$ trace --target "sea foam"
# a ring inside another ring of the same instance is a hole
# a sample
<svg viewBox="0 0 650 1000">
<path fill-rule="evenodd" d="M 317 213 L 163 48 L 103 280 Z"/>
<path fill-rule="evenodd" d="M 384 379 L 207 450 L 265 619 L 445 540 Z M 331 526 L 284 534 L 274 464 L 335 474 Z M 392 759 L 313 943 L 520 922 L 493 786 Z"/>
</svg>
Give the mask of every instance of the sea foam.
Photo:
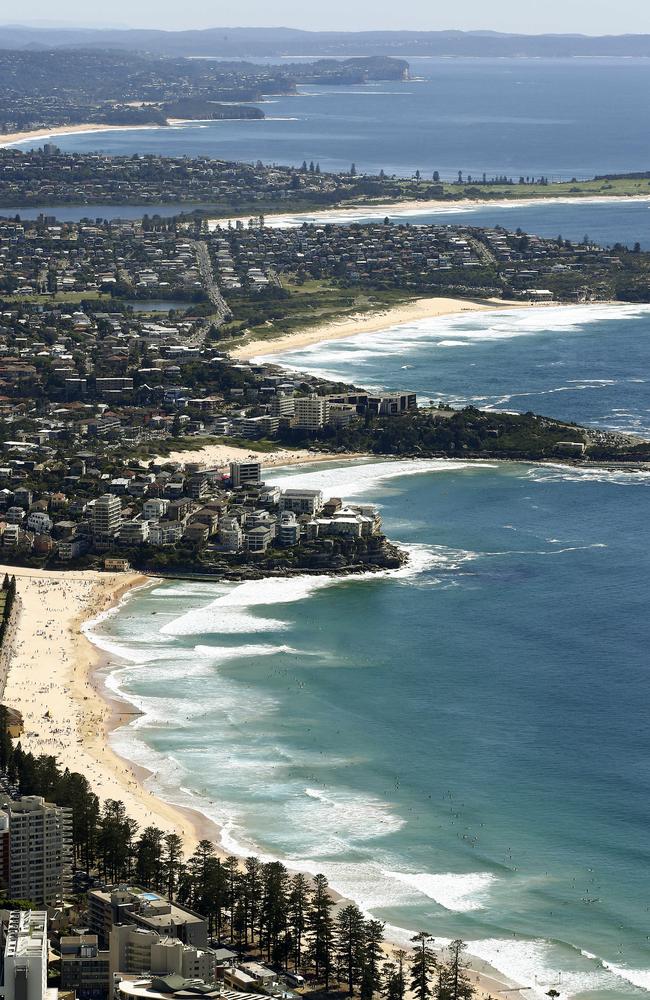
<svg viewBox="0 0 650 1000">
<path fill-rule="evenodd" d="M 311 373 L 325 371 L 340 375 L 342 368 L 350 363 L 359 364 L 379 358 L 401 357 L 425 345 L 430 349 L 443 342 L 445 349 L 551 333 L 580 333 L 586 326 L 603 321 L 621 322 L 647 314 L 650 309 L 648 304 L 589 304 L 582 305 L 511 308 L 459 313 L 451 315 L 424 318 L 386 327 L 381 331 L 328 340 L 285 352 L 279 355 L 260 356 L 260 360 L 275 361 L 281 356 L 283 365 L 294 370 L 308 369 Z"/>
<path fill-rule="evenodd" d="M 492 873 L 469 873 L 465 874 L 451 873 L 432 874 L 428 873 L 416 873 L 412 874 L 385 870 L 383 874 L 413 888 L 446 909 L 459 912 L 464 912 L 482 909 L 486 903 L 486 897 L 492 884 L 497 880 Z"/>
</svg>

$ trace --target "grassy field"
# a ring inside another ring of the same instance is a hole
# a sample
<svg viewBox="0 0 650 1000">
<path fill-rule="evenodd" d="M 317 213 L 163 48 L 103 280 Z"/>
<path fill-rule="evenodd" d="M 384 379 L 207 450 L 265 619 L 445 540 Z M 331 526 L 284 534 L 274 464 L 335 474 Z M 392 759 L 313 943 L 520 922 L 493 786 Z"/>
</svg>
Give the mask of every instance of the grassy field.
<svg viewBox="0 0 650 1000">
<path fill-rule="evenodd" d="M 371 195 L 359 195 L 343 197 L 341 201 L 325 204 L 321 201 L 305 199 L 301 201 L 256 203 L 250 206 L 224 207 L 205 214 L 215 218 L 232 216 L 257 217 L 261 214 L 298 214 L 349 207 L 388 204 L 392 202 L 419 200 L 449 201 L 482 200 L 489 201 L 569 198 L 650 196 L 650 179 L 625 177 L 620 179 L 580 180 L 546 184 L 458 183 L 444 183 L 432 186 L 431 180 L 391 179 L 385 183 L 385 192 L 379 190 Z"/>
<path fill-rule="evenodd" d="M 646 195 L 650 197 L 650 179 L 637 179 L 629 178 L 573 181 L 545 185 L 535 184 L 514 184 L 446 183 L 442 185 L 443 193 L 439 196 L 440 200 L 508 200 L 541 199 L 560 197 L 578 198 L 583 197 L 626 197 Z M 423 182 L 405 181 L 401 187 L 402 194 L 405 199 L 425 198 L 429 183 Z M 380 204 L 382 199 L 378 198 L 373 200 Z"/>
<path fill-rule="evenodd" d="M 283 276 L 282 283 L 284 290 L 289 293 L 287 298 L 269 299 L 254 295 L 229 296 L 229 304 L 233 312 L 233 319 L 220 328 L 220 338 L 240 343 L 243 338 L 257 340 L 272 339 L 299 329 L 341 320 L 354 314 L 375 311 L 382 308 L 388 308 L 417 297 L 416 293 L 399 289 L 375 290 L 341 288 L 326 280 L 308 280 L 300 284 L 288 276 Z"/>
</svg>

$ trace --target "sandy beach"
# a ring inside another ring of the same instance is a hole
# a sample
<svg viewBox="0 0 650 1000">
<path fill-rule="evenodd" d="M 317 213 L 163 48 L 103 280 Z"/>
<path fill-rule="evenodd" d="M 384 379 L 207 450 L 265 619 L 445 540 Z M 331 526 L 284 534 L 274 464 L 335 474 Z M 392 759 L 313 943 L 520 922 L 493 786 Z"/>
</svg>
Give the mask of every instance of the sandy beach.
<svg viewBox="0 0 650 1000">
<path fill-rule="evenodd" d="M 0 134 L 0 147 L 10 146 L 37 139 L 51 140 L 61 136 L 79 133 L 85 133 L 115 131 L 126 131 L 163 128 L 163 125 L 136 125 L 130 126 L 108 125 L 96 123 L 86 123 L 86 124 L 54 126 L 49 128 L 44 128 L 23 132 Z"/>
<path fill-rule="evenodd" d="M 119 757 L 111 750 L 107 740 L 111 729 L 129 722 L 138 711 L 127 703 L 117 701 L 108 693 L 96 672 L 108 665 L 101 652 L 82 634 L 82 625 L 117 603 L 127 592 L 151 582 L 136 573 L 113 574 L 90 571 L 65 573 L 0 566 L 0 571 L 16 575 L 19 607 L 14 649 L 3 703 L 22 712 L 26 729 L 20 741 L 24 749 L 36 754 L 55 755 L 59 764 L 86 775 L 99 799 L 116 798 L 122 800 L 129 816 L 135 819 L 141 829 L 153 824 L 168 832 L 177 832 L 183 839 L 188 854 L 202 837 L 218 842 L 219 829 L 200 813 L 170 805 L 147 790 L 143 783 L 150 772 Z M 482 998 L 513 985 L 477 959 L 471 974 Z M 393 948 L 387 941 L 386 952 Z"/>
<path fill-rule="evenodd" d="M 484 208 L 506 208 L 528 207 L 542 204 L 605 203 L 637 202 L 650 203 L 650 195 L 607 195 L 586 194 L 570 196 L 543 196 L 514 199 L 501 198 L 487 199 L 417 199 L 378 203 L 360 202 L 343 206 L 283 213 L 269 213 L 264 216 L 265 227 L 280 228 L 298 226 L 305 222 L 333 222 L 345 224 L 372 217 L 395 219 L 399 217 L 407 221 L 410 217 L 430 213 L 451 214 Z M 252 216 L 250 212 L 245 215 L 208 219 L 208 227 L 212 230 L 241 222 L 246 224 Z"/>
<path fill-rule="evenodd" d="M 343 455 L 329 452 L 300 449 L 288 449 L 278 448 L 270 452 L 258 451 L 224 443 L 215 443 L 196 450 L 178 450 L 167 455 L 158 457 L 158 461 L 186 464 L 197 463 L 203 468 L 228 470 L 229 462 L 260 461 L 264 466 L 272 467 L 331 461 L 347 461 L 365 456 L 350 453 Z M 142 464 L 147 465 L 151 458 Z"/>
<path fill-rule="evenodd" d="M 381 331 L 393 326 L 411 323 L 419 320 L 444 316 L 459 313 L 511 307 L 515 305 L 526 306 L 525 302 L 519 303 L 505 302 L 499 299 L 479 300 L 457 299 L 442 297 L 424 297 L 395 307 L 366 314 L 361 313 L 330 323 L 314 326 L 301 331 L 272 339 L 251 341 L 231 350 L 231 355 L 242 361 L 306 347 L 326 341 Z"/>
<path fill-rule="evenodd" d="M 81 632 L 81 625 L 114 605 L 131 589 L 148 583 L 147 578 L 135 573 L 114 574 L 91 571 L 65 573 L 3 566 L 0 571 L 16 575 L 19 607 L 14 648 L 3 703 L 22 712 L 25 728 L 21 743 L 24 749 L 36 754 L 54 755 L 61 765 L 85 774 L 100 799 L 119 798 L 124 802 L 127 812 L 141 828 L 154 824 L 168 832 L 176 832 L 182 835 L 190 851 L 201 836 L 217 833 L 207 819 L 167 804 L 145 789 L 142 783 L 148 772 L 121 759 L 109 748 L 108 735 L 111 729 L 129 720 L 138 712 L 129 705 L 101 696 L 102 684 L 93 674 L 103 663 L 102 653 Z"/>
</svg>

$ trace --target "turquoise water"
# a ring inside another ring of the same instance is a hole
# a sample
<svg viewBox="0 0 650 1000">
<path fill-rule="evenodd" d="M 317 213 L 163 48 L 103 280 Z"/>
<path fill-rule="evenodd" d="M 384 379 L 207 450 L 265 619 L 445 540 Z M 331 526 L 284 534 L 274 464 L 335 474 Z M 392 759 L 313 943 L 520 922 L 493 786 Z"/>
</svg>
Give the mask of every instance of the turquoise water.
<svg viewBox="0 0 650 1000">
<path fill-rule="evenodd" d="M 648 721 L 648 474 L 519 465 L 371 461 L 272 472 L 268 481 L 307 485 L 380 504 L 388 534 L 411 549 L 410 565 L 397 573 L 345 580 L 325 578 L 229 585 L 171 582 L 134 594 L 93 628 L 93 636 L 112 656 L 108 684 L 140 706 L 144 716 L 112 736 L 119 752 L 152 768 L 151 788 L 176 802 L 194 805 L 222 824 L 225 848 L 280 858 L 307 871 L 324 871 L 334 886 L 386 921 L 396 941 L 424 926 L 442 940 L 460 934 L 473 952 L 542 997 L 552 987 L 581 1000 L 631 1000 L 650 991 L 648 907 L 650 736 Z M 62 148 L 195 153 L 294 162 L 315 158 L 325 167 L 356 161 L 360 169 L 526 170 L 565 175 L 647 167 L 648 105 L 636 98 L 650 82 L 650 62 L 421 61 L 422 82 L 359 90 L 314 90 L 267 107 L 278 120 L 57 139 Z M 650 313 L 645 307 L 595 307 L 459 315 L 293 353 L 284 359 L 288 364 L 379 387 L 415 388 L 422 396 L 549 414 L 620 429 L 650 431 Z M 484 209 L 506 214 L 503 224 L 580 238 L 585 232 L 606 242 L 647 240 L 647 206 L 569 206 L 533 206 L 529 227 L 519 209 Z"/>
<path fill-rule="evenodd" d="M 575 998 L 627 998 L 649 989 L 647 844 L 650 731 L 647 720 L 648 579 L 650 571 L 647 525 L 650 474 L 422 460 L 273 471 L 268 480 L 321 487 L 328 493 L 379 503 L 389 535 L 411 548 L 411 565 L 398 573 L 345 581 L 326 578 L 225 585 L 172 582 L 134 596 L 96 628 L 96 640 L 125 661 L 109 681 L 144 711 L 142 720 L 115 735 L 117 749 L 153 769 L 152 787 L 174 801 L 194 804 L 223 825 L 226 848 L 282 858 L 306 871 L 324 870 L 333 885 L 388 923 L 397 941 L 423 926 L 440 939 L 461 935 L 476 955 L 542 995 L 553 985 Z M 421 329 L 381 334 L 371 348 L 365 337 L 324 345 L 288 359 L 312 370 L 333 369 L 364 384 L 402 385 L 494 405 L 529 408 L 543 399 L 545 412 L 626 428 L 648 426 L 648 309 L 588 307 L 442 318 Z"/>
<path fill-rule="evenodd" d="M 314 578 L 227 586 L 172 581 L 134 596 L 95 629 L 95 640 L 123 661 L 109 682 L 139 706 L 145 717 L 114 736 L 117 749 L 154 770 L 151 786 L 174 801 L 195 805 L 224 825 L 225 847 L 280 858 L 308 871 L 324 870 L 332 884 L 389 924 L 393 938 L 404 940 L 408 929 L 427 928 L 440 940 L 461 934 L 482 959 L 542 994 L 560 980 L 564 996 L 634 997 L 632 981 L 650 988 L 648 944 L 647 839 L 650 733 L 647 720 L 647 582 L 650 564 L 646 525 L 650 477 L 637 474 L 422 461 L 276 471 L 270 480 L 322 486 L 328 492 L 379 502 L 390 535 L 411 548 L 412 565 L 400 573 L 346 581 Z"/>
</svg>

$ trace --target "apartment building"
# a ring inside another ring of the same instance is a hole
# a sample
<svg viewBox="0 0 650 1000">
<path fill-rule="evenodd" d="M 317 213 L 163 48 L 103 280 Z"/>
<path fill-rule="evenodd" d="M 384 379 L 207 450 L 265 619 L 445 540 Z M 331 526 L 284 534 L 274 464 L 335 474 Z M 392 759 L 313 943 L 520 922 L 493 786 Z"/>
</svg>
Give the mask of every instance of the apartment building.
<svg viewBox="0 0 650 1000">
<path fill-rule="evenodd" d="M 48 957 L 47 916 L 46 912 L 36 911 L 12 911 L 9 918 L 4 955 L 4 1000 L 56 1000 L 59 991 L 47 988 L 47 961 Z"/>
<path fill-rule="evenodd" d="M 173 903 L 156 893 L 134 886 L 123 885 L 111 890 L 93 890 L 88 893 L 88 922 L 90 933 L 97 934 L 101 945 L 108 946 L 112 928 L 120 924 L 132 924 L 166 937 L 177 938 L 183 943 L 203 949 L 207 947 L 207 924 L 204 918 L 190 910 Z"/>
<path fill-rule="evenodd" d="M 92 517 L 93 533 L 96 541 L 111 542 L 121 527 L 122 521 L 122 505 L 120 499 L 112 494 L 104 494 L 97 499 L 92 509 Z"/>
<path fill-rule="evenodd" d="M 72 812 L 69 808 L 47 803 L 41 796 L 25 796 L 15 801 L 3 794 L 0 798 L 0 869 L 8 872 L 8 892 L 11 898 L 26 899 L 42 905 L 52 905 L 60 902 L 71 885 Z"/>
<path fill-rule="evenodd" d="M 162 936 L 155 931 L 146 929 L 135 924 L 115 925 L 111 930 L 109 947 L 110 963 L 110 978 L 113 982 L 116 975 L 135 975 L 147 973 L 159 976 L 174 974 L 181 975 L 188 979 L 200 979 L 207 983 L 215 982 L 216 975 L 216 960 L 214 952 L 184 943 L 175 937 Z"/>
<path fill-rule="evenodd" d="M 329 415 L 329 403 L 327 399 L 314 395 L 296 398 L 294 402 L 294 411 L 293 424 L 296 428 L 311 431 L 322 429 L 328 421 Z"/>
<path fill-rule="evenodd" d="M 86 934 L 63 936 L 60 941 L 61 966 L 61 991 L 74 991 L 78 1000 L 106 1000 L 109 994 L 110 984 L 110 964 L 108 951 L 100 951 L 97 935 Z"/>
<path fill-rule="evenodd" d="M 260 462 L 230 462 L 230 476 L 232 487 L 236 489 L 248 484 L 259 484 L 261 481 L 261 474 L 262 466 Z"/>
<path fill-rule="evenodd" d="M 298 514 L 305 514 L 314 515 L 320 512 L 323 506 L 324 500 L 322 491 L 309 489 L 288 489 L 283 492 L 280 502 L 280 510 L 283 512 L 292 512 Z"/>
</svg>

